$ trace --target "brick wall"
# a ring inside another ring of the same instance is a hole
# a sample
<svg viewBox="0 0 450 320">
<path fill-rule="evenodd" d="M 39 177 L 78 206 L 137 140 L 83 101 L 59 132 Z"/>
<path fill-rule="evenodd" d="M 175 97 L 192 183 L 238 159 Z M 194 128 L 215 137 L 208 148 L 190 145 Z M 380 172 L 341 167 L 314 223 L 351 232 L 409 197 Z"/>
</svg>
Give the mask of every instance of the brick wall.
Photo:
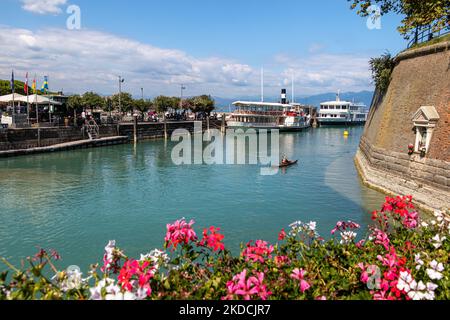
<svg viewBox="0 0 450 320">
<path fill-rule="evenodd" d="M 364 135 L 369 143 L 375 147 L 402 153 L 407 152 L 408 143 L 415 144 L 415 134 L 413 130 L 414 126 L 412 120 L 414 113 L 422 106 L 434 106 L 439 114 L 440 119 L 434 132 L 427 158 L 450 162 L 450 128 L 449 124 L 450 114 L 450 42 L 428 47 L 401 54 L 397 58 L 397 65 L 394 70 L 389 88 L 385 96 L 376 93 Z"/>
<path fill-rule="evenodd" d="M 400 177 L 405 184 L 410 184 L 412 190 L 428 185 L 444 192 L 450 192 L 450 60 L 450 42 L 445 43 L 405 52 L 396 57 L 396 66 L 393 72 L 390 85 L 385 95 L 375 94 L 365 131 L 361 141 L 360 150 L 362 154 L 366 159 L 369 166 Z M 408 155 L 408 144 L 415 144 L 415 138 L 414 125 L 412 120 L 413 116 L 421 106 L 434 106 L 439 114 L 440 118 L 433 133 L 429 151 L 423 159 L 419 154 Z M 397 187 L 393 181 L 391 191 Z"/>
<path fill-rule="evenodd" d="M 367 139 L 363 137 L 360 146 L 360 150 L 364 155 L 368 162 L 372 167 L 386 171 L 401 177 L 406 180 L 410 180 L 424 184 L 430 185 L 439 189 L 450 192 L 450 163 L 445 161 L 427 158 L 421 158 L 420 155 L 415 154 L 410 156 L 405 152 L 401 153 L 380 148 L 375 147 L 370 144 Z"/>
</svg>

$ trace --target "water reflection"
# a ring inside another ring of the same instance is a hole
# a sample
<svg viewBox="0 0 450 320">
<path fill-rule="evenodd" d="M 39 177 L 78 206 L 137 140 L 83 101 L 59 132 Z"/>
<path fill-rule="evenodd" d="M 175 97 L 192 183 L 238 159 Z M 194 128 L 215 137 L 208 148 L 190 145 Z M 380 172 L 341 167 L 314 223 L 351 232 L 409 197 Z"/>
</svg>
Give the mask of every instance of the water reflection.
<svg viewBox="0 0 450 320">
<path fill-rule="evenodd" d="M 115 239 L 132 255 L 162 246 L 165 224 L 181 217 L 196 219 L 199 228 L 211 225 L 220 226 L 226 235 L 226 245 L 238 251 L 240 243 L 253 239 L 276 241 L 278 231 L 296 220 L 318 221 L 320 233 L 326 236 L 337 220 L 350 219 L 365 224 L 369 221 L 368 212 L 378 207 L 383 199 L 382 195 L 361 185 L 352 162 L 363 128 L 352 128 L 347 139 L 343 138 L 343 128 L 323 128 L 306 132 L 280 135 L 280 153 L 299 161 L 299 165 L 287 169 L 274 176 L 260 176 L 260 166 L 232 165 L 212 165 L 175 166 L 171 160 L 172 142 L 163 140 L 93 149 L 0 160 L 0 254 L 17 259 L 32 254 L 37 245 L 59 249 L 65 258 L 64 263 L 84 266 L 101 259 L 102 249 L 108 240 Z"/>
</svg>

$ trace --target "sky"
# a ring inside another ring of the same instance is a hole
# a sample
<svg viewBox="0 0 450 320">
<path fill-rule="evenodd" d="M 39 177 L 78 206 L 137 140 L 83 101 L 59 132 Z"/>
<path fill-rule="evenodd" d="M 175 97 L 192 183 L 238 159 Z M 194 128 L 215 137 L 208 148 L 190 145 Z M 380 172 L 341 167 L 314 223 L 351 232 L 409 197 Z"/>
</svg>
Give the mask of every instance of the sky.
<svg viewBox="0 0 450 320">
<path fill-rule="evenodd" d="M 406 43 L 396 30 L 402 18 L 394 14 L 381 17 L 381 28 L 373 28 L 373 23 L 356 15 L 347 0 L 279 0 L 275 1 L 257 0 L 95 0 L 0 0 L 0 79 L 10 79 L 13 68 L 16 80 L 24 80 L 27 71 L 32 79 L 36 75 L 39 87 L 44 75 L 48 75 L 50 90 L 71 93 L 97 92 L 104 95 L 115 94 L 118 90 L 118 76 L 124 77 L 123 90 L 139 97 L 143 87 L 146 98 L 162 94 L 179 96 L 182 83 L 186 88 L 183 95 L 208 94 L 219 97 L 258 96 L 261 91 L 261 68 L 264 68 L 264 91 L 267 96 L 279 94 L 281 88 L 290 88 L 294 77 L 296 95 L 311 95 L 328 92 L 373 90 L 368 63 L 370 57 L 379 56 L 387 50 L 395 54 L 406 47 Z"/>
</svg>

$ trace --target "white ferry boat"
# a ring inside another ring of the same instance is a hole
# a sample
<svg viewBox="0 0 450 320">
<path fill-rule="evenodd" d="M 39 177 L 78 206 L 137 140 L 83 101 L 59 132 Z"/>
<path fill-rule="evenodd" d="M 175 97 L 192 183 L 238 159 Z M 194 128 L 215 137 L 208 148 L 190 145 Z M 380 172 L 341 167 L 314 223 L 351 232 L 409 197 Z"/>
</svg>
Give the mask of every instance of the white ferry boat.
<svg viewBox="0 0 450 320">
<path fill-rule="evenodd" d="M 320 108 L 317 119 L 320 125 L 363 125 L 366 123 L 368 115 L 368 109 L 366 105 L 359 103 L 354 103 L 340 100 L 339 93 L 336 99 L 336 101 L 332 101 L 321 103 Z"/>
<path fill-rule="evenodd" d="M 294 103 L 288 103 L 286 97 L 286 90 L 283 89 L 280 103 L 242 101 L 238 101 L 233 103 L 236 108 L 227 122 L 228 128 L 242 128 L 265 129 L 277 129 L 281 131 L 301 131 L 310 127 L 311 116 L 307 109 L 302 106 L 302 105 Z"/>
</svg>

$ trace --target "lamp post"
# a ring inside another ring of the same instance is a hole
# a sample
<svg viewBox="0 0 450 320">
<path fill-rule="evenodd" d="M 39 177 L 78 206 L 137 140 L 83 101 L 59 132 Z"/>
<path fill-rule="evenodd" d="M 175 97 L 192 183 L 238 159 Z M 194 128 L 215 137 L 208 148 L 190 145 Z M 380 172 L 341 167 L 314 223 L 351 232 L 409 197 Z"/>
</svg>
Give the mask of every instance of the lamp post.
<svg viewBox="0 0 450 320">
<path fill-rule="evenodd" d="M 121 93 L 122 83 L 124 83 L 124 79 L 120 76 L 119 77 L 119 110 L 120 120 L 122 117 L 121 100 Z"/>
<path fill-rule="evenodd" d="M 144 102 L 144 88 L 141 88 L 141 97 Z"/>
<path fill-rule="evenodd" d="M 180 109 L 184 108 L 183 107 L 183 91 L 187 89 L 186 88 L 182 83 L 181 85 L 181 94 L 180 105 Z"/>
</svg>

